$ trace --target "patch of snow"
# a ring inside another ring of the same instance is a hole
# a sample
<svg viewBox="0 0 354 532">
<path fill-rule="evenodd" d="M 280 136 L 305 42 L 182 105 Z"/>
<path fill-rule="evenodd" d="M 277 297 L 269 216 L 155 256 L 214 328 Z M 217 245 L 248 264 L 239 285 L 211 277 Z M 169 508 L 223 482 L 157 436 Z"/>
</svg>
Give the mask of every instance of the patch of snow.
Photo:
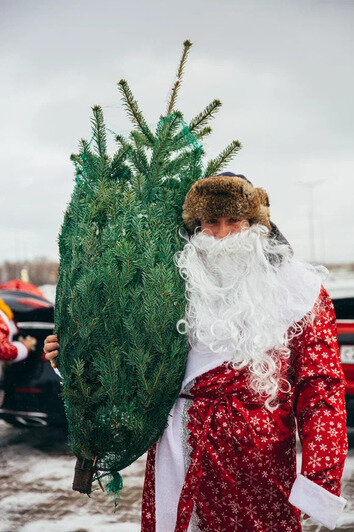
<svg viewBox="0 0 354 532">
<path fill-rule="evenodd" d="M 27 492 L 21 493 L 22 492 L 3 498 L 0 502 L 0 510 L 6 510 L 8 511 L 14 508 L 19 509 L 22 507 L 26 507 L 34 505 L 43 503 L 48 498 L 47 494 L 38 492 Z"/>
<path fill-rule="evenodd" d="M 354 526 L 353 524 L 354 522 L 354 510 L 350 511 L 346 511 L 341 514 L 338 519 L 336 523 L 336 528 L 347 525 L 351 525 Z"/>
<path fill-rule="evenodd" d="M 73 532 L 77 531 L 98 532 L 139 532 L 140 528 L 140 524 L 136 523 L 121 523 L 114 521 L 104 523 L 101 515 L 67 515 L 59 521 L 45 520 L 44 519 L 29 523 L 23 526 L 18 529 L 19 532 Z"/>
<path fill-rule="evenodd" d="M 21 476 L 21 482 L 28 483 L 41 481 L 41 485 L 53 486 L 55 484 L 56 489 L 66 489 L 70 488 L 71 478 L 74 472 L 75 461 L 75 457 L 44 457 L 46 458 L 41 457 L 40 461 L 35 457 L 32 461 L 30 456 L 29 459 L 29 463 L 26 471 Z"/>
</svg>

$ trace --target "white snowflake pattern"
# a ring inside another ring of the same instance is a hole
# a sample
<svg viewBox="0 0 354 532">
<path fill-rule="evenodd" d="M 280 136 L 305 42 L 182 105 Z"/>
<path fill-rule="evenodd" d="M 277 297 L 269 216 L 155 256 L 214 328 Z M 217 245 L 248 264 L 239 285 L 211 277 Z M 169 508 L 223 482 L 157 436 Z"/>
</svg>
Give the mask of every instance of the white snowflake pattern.
<svg viewBox="0 0 354 532">
<path fill-rule="evenodd" d="M 309 466 L 313 466 L 314 468 L 319 467 L 321 463 L 321 459 L 318 455 L 317 453 L 314 453 L 309 460 L 308 463 Z"/>
</svg>

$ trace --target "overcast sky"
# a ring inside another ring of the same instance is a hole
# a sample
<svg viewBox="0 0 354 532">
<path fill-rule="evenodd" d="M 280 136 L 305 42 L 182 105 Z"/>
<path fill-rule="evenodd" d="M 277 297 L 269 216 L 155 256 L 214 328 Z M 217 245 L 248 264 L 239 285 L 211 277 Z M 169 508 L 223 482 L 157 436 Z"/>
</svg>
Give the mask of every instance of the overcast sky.
<svg viewBox="0 0 354 532">
<path fill-rule="evenodd" d="M 27 259 L 42 255 L 57 259 L 57 235 L 73 186 L 73 169 L 69 156 L 76 151 L 79 138 L 90 138 L 90 107 L 95 104 L 103 105 L 108 127 L 117 132 L 128 133 L 130 125 L 122 108 L 116 82 L 125 77 L 152 128 L 166 108 L 167 96 L 174 77 L 184 39 L 189 38 L 193 43 L 178 104 L 188 121 L 215 97 L 224 103 L 214 122 L 214 132 L 205 145 L 208 157 L 214 156 L 233 139 L 239 139 L 244 146 L 227 170 L 245 174 L 255 185 L 265 187 L 270 197 L 272 219 L 291 242 L 299 258 L 330 262 L 354 262 L 354 72 L 354 0 L 254 0 L 104 1 L 0 0 L 0 89 L 1 115 L 0 260 Z M 316 243 L 315 257 L 310 257 L 309 232 L 309 189 L 301 182 L 319 181 L 314 190 L 314 212 Z"/>
</svg>

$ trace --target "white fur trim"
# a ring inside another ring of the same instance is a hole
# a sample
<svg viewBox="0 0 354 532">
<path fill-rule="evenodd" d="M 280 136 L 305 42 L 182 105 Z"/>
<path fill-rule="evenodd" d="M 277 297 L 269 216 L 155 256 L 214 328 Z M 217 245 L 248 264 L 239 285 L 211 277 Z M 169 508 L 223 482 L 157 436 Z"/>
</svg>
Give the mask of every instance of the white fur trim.
<svg viewBox="0 0 354 532">
<path fill-rule="evenodd" d="M 175 528 L 179 498 L 185 477 L 183 455 L 182 435 L 183 425 L 183 418 L 182 416 L 185 399 L 179 397 L 174 404 L 168 419 L 168 425 L 161 437 L 157 443 L 155 463 L 155 492 L 156 532 L 174 532 Z"/>
<path fill-rule="evenodd" d="M 155 486 L 156 532 L 173 532 L 175 528 L 179 498 L 185 477 L 183 449 L 183 410 L 186 399 L 178 397 L 170 412 L 168 419 L 168 424 L 157 444 L 155 463 Z M 182 384 L 181 393 L 188 383 L 199 375 L 216 367 L 222 363 L 223 359 L 215 356 L 215 353 L 209 352 L 203 353 L 196 348 L 189 350 L 184 380 Z M 188 528 L 187 532 L 191 532 L 191 523 Z"/>
<path fill-rule="evenodd" d="M 186 399 L 178 397 L 170 412 L 168 419 L 168 424 L 157 444 L 155 463 L 155 486 L 156 532 L 174 532 L 179 498 L 185 477 L 183 447 L 183 410 Z M 181 392 L 185 389 L 186 385 L 197 376 L 218 366 L 224 362 L 222 358 L 216 357 L 214 353 L 207 351 L 203 353 L 196 348 L 189 350 L 187 363 L 184 380 L 181 387 Z M 190 532 L 192 528 L 190 523 L 187 532 Z M 202 343 L 198 347 L 203 348 Z"/>
<path fill-rule="evenodd" d="M 7 315 L 1 310 L 0 311 L 0 316 L 5 322 L 9 329 L 9 334 L 8 339 L 12 344 L 12 339 L 15 333 L 19 332 L 19 331 L 14 321 L 9 319 Z"/>
<path fill-rule="evenodd" d="M 14 342 L 10 342 L 17 348 L 17 357 L 12 361 L 15 362 L 19 362 L 27 358 L 28 354 L 28 350 L 26 346 L 21 342 L 17 341 L 12 341 Z"/>
<path fill-rule="evenodd" d="M 323 267 L 319 267 L 317 272 L 314 271 L 312 266 L 307 263 L 293 260 L 282 265 L 279 270 L 278 274 L 280 278 L 290 291 L 290 298 L 287 307 L 283 309 L 284 313 L 287 317 L 289 327 L 294 323 L 301 320 L 307 313 L 311 311 L 320 293 L 322 283 L 329 272 Z"/>
<path fill-rule="evenodd" d="M 57 375 L 62 379 L 62 376 L 58 368 L 52 368 Z"/>
<path fill-rule="evenodd" d="M 202 342 L 198 342 L 198 344 L 193 348 L 189 350 L 186 368 L 183 382 L 181 388 L 181 392 L 183 391 L 187 384 L 200 375 L 215 368 L 220 365 L 230 357 L 228 352 L 223 353 L 223 356 L 218 356 L 207 348 Z"/>
<path fill-rule="evenodd" d="M 336 496 L 318 484 L 310 480 L 299 472 L 292 487 L 289 498 L 289 502 L 296 507 L 313 518 L 326 527 L 331 530 L 335 530 L 336 521 L 343 510 L 347 500 L 341 496 Z"/>
</svg>

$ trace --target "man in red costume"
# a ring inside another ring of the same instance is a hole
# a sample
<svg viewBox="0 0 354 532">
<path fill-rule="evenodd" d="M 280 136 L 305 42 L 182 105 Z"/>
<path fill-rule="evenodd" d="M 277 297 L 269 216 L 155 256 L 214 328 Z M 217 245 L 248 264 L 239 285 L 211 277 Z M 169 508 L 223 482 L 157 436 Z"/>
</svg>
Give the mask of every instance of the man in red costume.
<svg viewBox="0 0 354 532">
<path fill-rule="evenodd" d="M 198 180 L 187 194 L 183 209 L 183 220 L 189 232 L 184 249 L 175 256 L 176 264 L 186 282 L 187 302 L 185 316 L 177 325 L 179 331 L 187 335 L 189 345 L 188 360 L 180 395 L 172 409 L 163 435 L 148 453 L 142 505 L 142 532 L 295 532 L 301 530 L 301 511 L 333 530 L 347 500 L 340 495 L 342 474 L 348 447 L 344 394 L 345 382 L 340 361 L 333 304 L 322 284 L 327 269 L 295 261 L 290 245 L 270 220 L 268 196 L 263 189 L 256 188 L 243 176 L 227 173 Z M 45 350 L 54 367 L 59 347 L 56 336 L 46 338 Z M 302 448 L 301 474 L 296 475 L 296 419 Z"/>
<path fill-rule="evenodd" d="M 20 341 L 13 341 L 13 335 L 19 332 L 19 330 L 14 320 L 13 312 L 7 304 L 0 298 L 0 361 L 7 361 L 18 362 L 27 358 L 29 351 L 36 345 L 36 338 L 28 336 L 25 340 Z"/>
<path fill-rule="evenodd" d="M 348 447 L 345 404 L 345 381 L 340 361 L 333 304 L 322 284 L 327 270 L 296 261 L 288 243 L 270 220 L 268 196 L 264 190 L 255 188 L 242 176 L 228 173 L 199 180 L 191 188 L 184 203 L 183 218 L 191 236 L 180 253 L 176 255 L 176 263 L 186 283 L 187 304 L 185 318 L 178 325 L 180 331 L 187 334 L 190 347 L 186 372 L 180 395 L 172 410 L 164 434 L 148 453 L 142 511 L 142 532 L 200 531 L 207 532 L 295 532 L 301 530 L 300 510 L 332 530 L 347 500 L 340 496 L 342 474 Z M 302 449 L 301 473 L 296 474 L 296 417 Z"/>
</svg>

